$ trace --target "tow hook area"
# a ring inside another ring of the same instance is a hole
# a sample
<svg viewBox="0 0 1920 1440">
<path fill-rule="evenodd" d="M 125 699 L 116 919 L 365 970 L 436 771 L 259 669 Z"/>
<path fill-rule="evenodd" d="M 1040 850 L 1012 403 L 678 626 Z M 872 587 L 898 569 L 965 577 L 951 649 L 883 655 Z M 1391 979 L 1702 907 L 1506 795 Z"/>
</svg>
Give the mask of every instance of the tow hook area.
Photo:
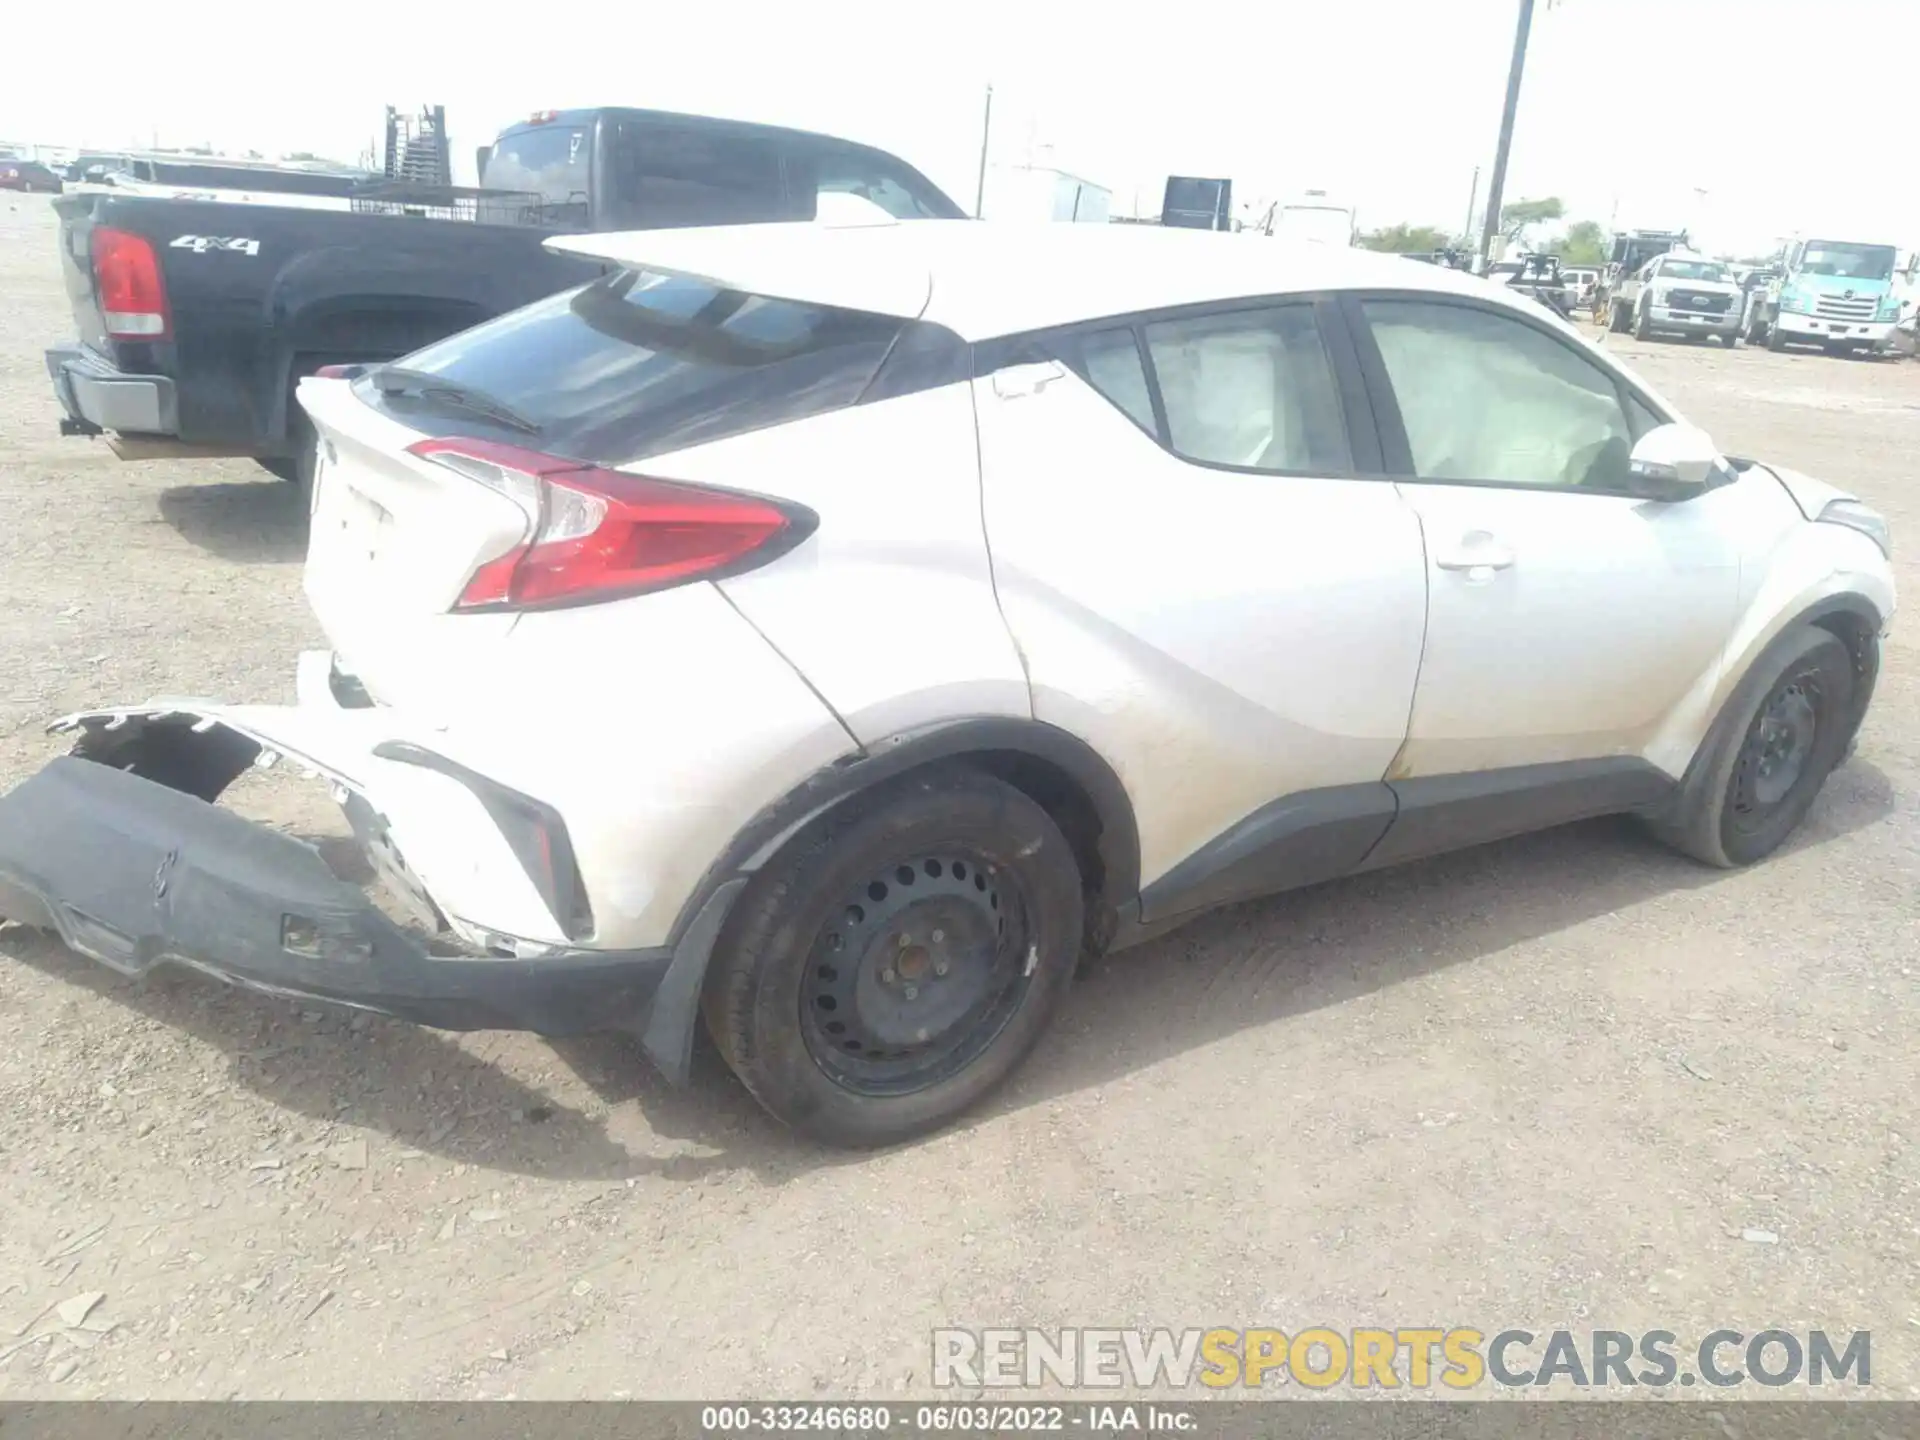
<svg viewBox="0 0 1920 1440">
<path fill-rule="evenodd" d="M 96 438 L 104 434 L 103 428 L 85 419 L 71 416 L 63 416 L 59 422 L 59 432 L 64 437 L 73 437 Z"/>
</svg>

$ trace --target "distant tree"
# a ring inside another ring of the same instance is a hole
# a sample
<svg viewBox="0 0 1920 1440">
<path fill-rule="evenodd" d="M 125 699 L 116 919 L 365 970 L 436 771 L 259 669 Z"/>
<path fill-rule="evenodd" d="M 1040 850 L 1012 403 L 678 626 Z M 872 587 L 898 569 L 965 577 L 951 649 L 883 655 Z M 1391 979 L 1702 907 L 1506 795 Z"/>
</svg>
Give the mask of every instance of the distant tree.
<svg viewBox="0 0 1920 1440">
<path fill-rule="evenodd" d="M 1501 212 L 1501 229 L 1509 240 L 1518 240 L 1523 232 L 1532 225 L 1563 219 L 1565 207 L 1559 197 L 1547 197 L 1536 200 L 1521 200 L 1503 206 Z"/>
<path fill-rule="evenodd" d="M 1542 250 L 1559 255 L 1564 265 L 1596 268 L 1606 262 L 1609 250 L 1605 231 L 1597 222 L 1585 220 L 1575 222 L 1563 233 L 1540 245 Z"/>
<path fill-rule="evenodd" d="M 1456 238 L 1438 227 L 1402 223 L 1362 234 L 1359 244 L 1364 248 L 1391 253 L 1425 253 L 1450 248 L 1456 244 Z"/>
</svg>

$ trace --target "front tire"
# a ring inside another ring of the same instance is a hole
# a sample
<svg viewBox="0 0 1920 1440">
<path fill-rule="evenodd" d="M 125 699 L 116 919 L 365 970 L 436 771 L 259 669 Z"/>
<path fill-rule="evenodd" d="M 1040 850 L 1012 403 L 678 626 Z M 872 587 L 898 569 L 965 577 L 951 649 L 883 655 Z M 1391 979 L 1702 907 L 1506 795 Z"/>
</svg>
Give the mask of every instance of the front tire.
<svg viewBox="0 0 1920 1440">
<path fill-rule="evenodd" d="M 1784 352 L 1787 347 L 1784 335 L 1777 321 L 1768 326 L 1766 334 L 1766 347 L 1769 351 L 1777 353 Z"/>
<path fill-rule="evenodd" d="M 1634 319 L 1633 336 L 1638 341 L 1646 342 L 1652 339 L 1652 331 L 1650 319 L 1650 307 L 1643 304 L 1636 308 Z"/>
<path fill-rule="evenodd" d="M 1608 328 L 1611 333 L 1624 333 L 1628 331 L 1630 324 L 1630 315 L 1625 306 L 1616 301 L 1609 305 L 1609 321 Z"/>
<path fill-rule="evenodd" d="M 1685 782 L 1673 815 L 1653 827 L 1661 839 L 1703 863 L 1724 869 L 1753 864 L 1773 853 L 1800 824 L 1829 773 L 1844 759 L 1859 718 L 1855 708 L 1856 670 L 1849 648 L 1831 633 L 1809 625 L 1788 632 L 1761 658 L 1736 691 Z"/>
<path fill-rule="evenodd" d="M 1081 953 L 1084 906 L 1081 873 L 1068 843 L 1050 816 L 1023 793 L 984 773 L 958 767 L 910 777 L 831 814 L 768 864 L 743 895 L 715 954 L 702 999 L 706 1024 L 724 1058 L 761 1105 L 798 1132 L 831 1145 L 868 1149 L 899 1142 L 947 1124 L 999 1086 L 1034 1047 L 1064 995 Z"/>
</svg>

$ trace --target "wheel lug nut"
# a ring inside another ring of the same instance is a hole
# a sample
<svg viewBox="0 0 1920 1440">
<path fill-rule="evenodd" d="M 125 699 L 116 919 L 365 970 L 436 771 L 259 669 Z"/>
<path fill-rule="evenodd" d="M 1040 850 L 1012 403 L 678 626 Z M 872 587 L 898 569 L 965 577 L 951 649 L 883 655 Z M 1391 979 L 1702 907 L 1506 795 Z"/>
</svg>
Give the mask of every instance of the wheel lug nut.
<svg viewBox="0 0 1920 1440">
<path fill-rule="evenodd" d="M 883 983 L 890 984 L 894 982 L 895 978 L 895 972 L 890 968 L 883 968 L 880 974 L 880 978 Z"/>
<path fill-rule="evenodd" d="M 904 932 L 897 935 L 896 940 L 897 946 L 902 949 L 907 948 L 910 944 L 910 937 Z"/>
<path fill-rule="evenodd" d="M 906 999 L 911 1000 L 917 998 L 918 990 L 916 986 L 909 984 L 904 987 L 904 995 Z"/>
<path fill-rule="evenodd" d="M 932 940 L 937 943 L 945 940 L 944 931 L 940 929 L 935 929 L 932 933 Z"/>
<path fill-rule="evenodd" d="M 949 970 L 948 962 L 940 961 L 935 963 L 934 970 L 936 976 L 946 976 Z"/>
</svg>

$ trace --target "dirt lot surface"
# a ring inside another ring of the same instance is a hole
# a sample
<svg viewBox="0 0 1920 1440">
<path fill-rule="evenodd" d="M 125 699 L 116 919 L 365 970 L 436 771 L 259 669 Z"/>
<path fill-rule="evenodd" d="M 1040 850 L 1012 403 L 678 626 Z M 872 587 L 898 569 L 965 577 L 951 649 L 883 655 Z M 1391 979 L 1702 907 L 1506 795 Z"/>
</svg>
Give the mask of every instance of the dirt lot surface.
<svg viewBox="0 0 1920 1440">
<path fill-rule="evenodd" d="M 1072 995 L 1062 1023 L 1006 1093 L 951 1133 L 877 1157 L 824 1154 L 785 1135 L 706 1052 L 689 1092 L 670 1091 L 625 1042 L 448 1035 L 250 997 L 189 976 L 130 986 L 29 931 L 0 938 L 0 1397 L 691 1397 L 927 1394 L 932 1326 L 1446 1325 L 1668 1329 L 1693 1339 L 1720 1325 L 1871 1329 L 1876 1394 L 1920 1395 L 1920 1066 L 1913 1038 L 1920 959 L 1920 674 L 1911 627 L 1895 636 L 1863 742 L 1787 852 L 1749 873 L 1708 873 L 1616 823 L 1591 824 L 1225 912 L 1094 969 Z M 71 708 L 164 693 L 291 701 L 293 654 L 319 638 L 298 593 L 300 547 L 291 493 L 246 462 L 120 464 L 102 445 L 60 438 L 40 351 L 71 334 L 45 201 L 7 196 L 0 208 L 0 782 L 11 786 L 60 750 L 42 722 Z M 1610 340 L 1726 445 L 1856 486 L 1908 537 L 1901 582 L 1920 594 L 1920 367 Z M 104 1296 L 77 1329 L 55 1307 L 91 1291 Z"/>
</svg>

